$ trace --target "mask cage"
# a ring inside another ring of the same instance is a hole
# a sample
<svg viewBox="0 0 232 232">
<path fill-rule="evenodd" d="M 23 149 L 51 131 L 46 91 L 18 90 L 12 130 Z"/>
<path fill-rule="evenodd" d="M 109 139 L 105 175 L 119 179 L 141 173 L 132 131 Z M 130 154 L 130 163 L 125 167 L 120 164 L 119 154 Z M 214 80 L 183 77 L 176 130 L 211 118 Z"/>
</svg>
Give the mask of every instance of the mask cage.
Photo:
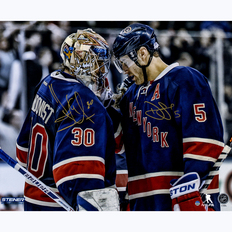
<svg viewBox="0 0 232 232">
<path fill-rule="evenodd" d="M 101 92 L 102 88 L 104 88 L 104 80 L 108 73 L 110 68 L 110 55 L 108 45 L 106 41 L 99 35 L 90 29 L 84 30 L 78 30 L 77 33 L 74 33 L 67 37 L 62 45 L 61 50 L 61 56 L 63 60 L 64 66 L 68 67 L 69 70 L 73 75 L 96 93 Z"/>
</svg>

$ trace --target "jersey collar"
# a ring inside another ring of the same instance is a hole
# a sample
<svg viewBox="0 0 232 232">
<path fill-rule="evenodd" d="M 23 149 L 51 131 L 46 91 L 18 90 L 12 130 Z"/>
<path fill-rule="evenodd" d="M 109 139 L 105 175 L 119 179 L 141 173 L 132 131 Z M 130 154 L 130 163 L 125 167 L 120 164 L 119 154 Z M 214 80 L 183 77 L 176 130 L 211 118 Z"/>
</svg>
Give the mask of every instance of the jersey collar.
<svg viewBox="0 0 232 232">
<path fill-rule="evenodd" d="M 179 66 L 179 63 L 175 62 L 177 63 L 174 63 L 170 65 L 161 72 L 154 81 L 161 79 L 162 77 L 166 75 L 169 71 L 178 66 Z"/>
</svg>

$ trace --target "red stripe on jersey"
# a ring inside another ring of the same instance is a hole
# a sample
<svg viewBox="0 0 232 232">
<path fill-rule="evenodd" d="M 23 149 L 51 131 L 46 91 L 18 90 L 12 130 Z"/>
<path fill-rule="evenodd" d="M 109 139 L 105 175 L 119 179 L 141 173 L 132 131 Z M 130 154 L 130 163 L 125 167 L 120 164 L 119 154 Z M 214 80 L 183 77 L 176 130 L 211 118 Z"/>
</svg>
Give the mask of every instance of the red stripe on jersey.
<svg viewBox="0 0 232 232">
<path fill-rule="evenodd" d="M 116 138 L 115 136 L 115 144 L 116 142 L 115 148 L 115 152 L 116 154 L 120 152 L 122 149 L 123 145 L 122 134 L 122 130 Z"/>
<path fill-rule="evenodd" d="M 31 185 L 26 182 L 25 181 L 25 185 L 24 194 L 25 196 L 34 200 L 37 200 L 45 202 L 56 202 L 52 199 L 38 188 L 35 186 Z M 60 196 L 60 195 L 57 191 L 56 193 Z"/>
<path fill-rule="evenodd" d="M 116 187 L 126 187 L 128 182 L 128 174 L 117 174 L 116 177 L 116 182 L 115 180 L 116 184 Z"/>
<path fill-rule="evenodd" d="M 142 179 L 131 181 L 128 182 L 128 191 L 129 195 L 137 194 L 140 193 L 147 192 L 155 190 L 166 189 L 170 189 L 171 185 L 170 186 L 170 181 L 174 179 L 177 179 L 181 176 L 159 176 L 157 177 L 153 177 Z"/>
<path fill-rule="evenodd" d="M 210 189 L 218 189 L 219 187 L 219 175 L 216 175 L 213 179 L 208 188 L 207 187 L 208 191 Z"/>
<path fill-rule="evenodd" d="M 210 157 L 212 158 L 217 159 L 221 153 L 223 149 L 224 148 L 220 146 L 215 144 L 200 142 L 196 142 L 196 141 L 194 142 L 187 142 L 183 143 L 183 153 L 186 154 L 191 154 L 203 156 Z"/>
<path fill-rule="evenodd" d="M 76 161 L 74 162 L 68 163 L 56 168 L 53 172 L 55 182 L 57 182 L 61 179 L 65 177 L 71 176 L 79 174 L 96 174 L 100 175 L 104 177 L 105 175 L 105 166 L 102 162 L 98 161 Z"/>
<path fill-rule="evenodd" d="M 28 152 L 21 150 L 17 147 L 16 148 L 16 156 L 19 161 L 20 162 L 26 164 L 27 162 L 27 156 Z"/>
</svg>

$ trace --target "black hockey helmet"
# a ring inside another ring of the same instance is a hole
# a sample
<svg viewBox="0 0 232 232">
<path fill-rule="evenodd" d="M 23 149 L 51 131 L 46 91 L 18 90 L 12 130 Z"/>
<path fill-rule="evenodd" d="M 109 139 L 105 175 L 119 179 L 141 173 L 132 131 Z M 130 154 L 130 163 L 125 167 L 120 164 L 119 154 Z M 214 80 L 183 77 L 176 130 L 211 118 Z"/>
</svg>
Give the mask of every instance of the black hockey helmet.
<svg viewBox="0 0 232 232">
<path fill-rule="evenodd" d="M 135 62 L 136 65 L 142 68 L 143 67 L 147 67 L 150 63 L 154 52 L 158 50 L 159 46 L 156 35 L 155 36 L 154 29 L 147 25 L 139 23 L 134 23 L 122 30 L 115 40 L 113 46 L 113 53 L 115 60 L 114 62 L 119 72 L 122 72 L 121 62 L 119 61 L 120 57 L 122 57 L 126 55 L 128 55 L 131 60 Z M 147 65 L 146 66 L 142 66 L 138 63 L 137 58 L 137 52 L 142 46 L 146 47 L 150 54 L 150 59 Z"/>
</svg>

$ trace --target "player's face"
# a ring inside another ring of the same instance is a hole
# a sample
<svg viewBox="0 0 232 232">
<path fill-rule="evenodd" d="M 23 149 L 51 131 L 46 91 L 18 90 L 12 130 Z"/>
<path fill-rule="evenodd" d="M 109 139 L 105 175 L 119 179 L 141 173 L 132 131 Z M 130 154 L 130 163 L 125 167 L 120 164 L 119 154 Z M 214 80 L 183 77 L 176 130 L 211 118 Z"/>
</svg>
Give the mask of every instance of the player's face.
<svg viewBox="0 0 232 232">
<path fill-rule="evenodd" d="M 144 83 L 144 78 L 143 73 L 141 68 L 140 68 L 135 64 L 133 65 L 129 68 L 127 69 L 126 74 L 129 76 L 133 76 L 133 79 L 132 79 L 135 83 L 136 85 L 140 85 Z"/>
<path fill-rule="evenodd" d="M 144 78 L 143 74 L 142 69 L 137 66 L 129 57 L 125 56 L 121 58 L 120 59 L 121 67 L 124 73 L 129 76 L 133 76 L 133 79 L 131 80 L 135 81 L 135 84 L 138 85 L 142 84 L 144 82 Z"/>
</svg>

